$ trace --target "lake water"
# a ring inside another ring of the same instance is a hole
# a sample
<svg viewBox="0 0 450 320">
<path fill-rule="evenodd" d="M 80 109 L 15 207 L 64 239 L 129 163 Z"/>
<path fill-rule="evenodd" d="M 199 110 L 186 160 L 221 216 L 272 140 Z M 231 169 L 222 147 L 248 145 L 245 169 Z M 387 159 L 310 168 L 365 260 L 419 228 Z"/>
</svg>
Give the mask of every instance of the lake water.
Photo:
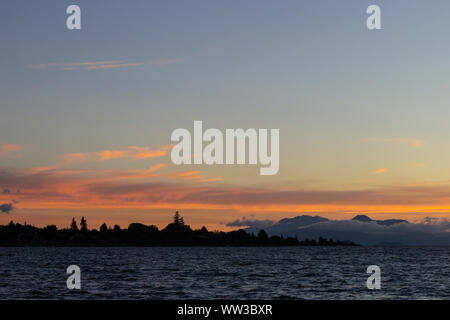
<svg viewBox="0 0 450 320">
<path fill-rule="evenodd" d="M 344 247 L 276 247 L 164 248 L 67 248 L 0 248 L 0 299 L 446 299 L 450 298 L 450 247 L 406 248 Z M 366 270 L 368 265 L 378 265 L 381 269 L 381 290 L 368 290 L 366 286 Z M 66 284 L 67 277 L 66 268 L 74 264 L 81 268 L 81 290 L 68 290 Z"/>
</svg>

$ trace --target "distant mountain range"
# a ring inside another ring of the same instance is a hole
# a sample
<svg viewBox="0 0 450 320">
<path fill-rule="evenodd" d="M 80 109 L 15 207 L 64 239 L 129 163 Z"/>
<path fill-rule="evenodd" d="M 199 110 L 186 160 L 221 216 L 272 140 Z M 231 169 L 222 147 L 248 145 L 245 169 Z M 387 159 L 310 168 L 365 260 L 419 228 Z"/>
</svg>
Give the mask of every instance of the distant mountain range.
<svg viewBox="0 0 450 320">
<path fill-rule="evenodd" d="M 450 245 L 450 225 L 446 220 L 441 221 L 431 218 L 421 223 L 411 223 L 405 220 L 398 219 L 380 220 L 374 220 L 365 215 L 358 215 L 350 220 L 332 220 L 319 216 L 302 215 L 291 218 L 285 218 L 268 225 L 267 220 L 264 220 L 264 228 L 257 224 L 258 220 L 251 220 L 252 225 L 248 222 L 237 220 L 240 224 L 249 223 L 249 227 L 245 229 L 246 232 L 256 234 L 260 229 L 264 229 L 269 236 L 278 235 L 296 237 L 300 240 L 307 239 L 316 239 L 321 237 L 352 241 L 361 245 L 404 246 Z"/>
<path fill-rule="evenodd" d="M 390 226 L 399 223 L 410 223 L 406 220 L 398 219 L 378 220 L 373 220 L 367 216 L 365 215 L 357 215 L 351 220 L 353 221 L 370 222 L 374 222 L 381 225 Z"/>
</svg>

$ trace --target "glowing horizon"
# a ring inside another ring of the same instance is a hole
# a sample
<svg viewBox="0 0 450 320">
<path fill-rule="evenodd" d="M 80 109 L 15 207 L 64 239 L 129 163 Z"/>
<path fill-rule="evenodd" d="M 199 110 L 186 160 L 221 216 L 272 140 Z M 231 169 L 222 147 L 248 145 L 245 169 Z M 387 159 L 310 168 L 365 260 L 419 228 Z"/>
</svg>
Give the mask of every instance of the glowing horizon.
<svg viewBox="0 0 450 320">
<path fill-rule="evenodd" d="M 177 209 L 195 226 L 229 230 L 225 223 L 246 216 L 274 220 L 312 213 L 332 219 L 348 218 L 357 214 L 417 221 L 428 216 L 450 220 L 450 167 L 448 90 L 446 86 L 449 45 L 444 39 L 450 23 L 447 19 L 435 19 L 433 15 L 450 9 L 450 3 L 440 2 L 430 7 L 418 1 L 412 11 L 401 2 L 383 4 L 383 30 L 368 31 L 365 25 L 365 11 L 370 1 L 349 1 L 342 3 L 327 1 L 287 1 L 281 7 L 268 0 L 221 4 L 200 0 L 193 3 L 151 3 L 137 0 L 132 6 L 113 0 L 106 7 L 98 2 L 82 1 L 78 3 L 89 16 L 79 32 L 65 29 L 65 3 L 16 1 L 0 5 L 0 36 L 5 49 L 0 60 L 2 93 L 0 100 L 0 205 L 6 205 L 0 214 L 0 225 L 13 220 L 42 226 L 48 224 L 66 226 L 72 217 L 84 216 L 96 226 L 104 222 L 125 226 L 134 220 L 162 227 Z M 258 167 L 247 165 L 175 165 L 170 161 L 171 133 L 178 128 L 191 128 L 194 120 L 203 121 L 205 128 L 279 128 L 280 152 L 278 174 L 260 177 Z"/>
</svg>

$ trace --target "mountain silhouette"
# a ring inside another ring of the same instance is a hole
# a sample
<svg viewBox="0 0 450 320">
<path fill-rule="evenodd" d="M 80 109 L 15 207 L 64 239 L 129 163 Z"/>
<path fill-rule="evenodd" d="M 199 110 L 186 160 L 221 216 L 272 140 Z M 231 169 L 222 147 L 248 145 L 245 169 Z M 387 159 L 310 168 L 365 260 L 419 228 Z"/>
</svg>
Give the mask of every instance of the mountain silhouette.
<svg viewBox="0 0 450 320">
<path fill-rule="evenodd" d="M 354 221 L 368 222 L 373 221 L 372 219 L 365 215 L 358 215 L 351 219 Z"/>
<path fill-rule="evenodd" d="M 369 217 L 365 215 L 357 215 L 352 219 L 353 221 L 370 222 L 374 222 L 382 225 L 386 225 L 388 226 L 399 223 L 410 223 L 406 220 L 398 219 L 378 220 L 374 220 Z"/>
<path fill-rule="evenodd" d="M 282 219 L 275 224 L 271 226 L 264 228 L 266 232 L 272 235 L 280 235 L 285 234 L 287 230 L 289 231 L 297 229 L 300 227 L 302 227 L 322 222 L 330 221 L 326 218 L 318 216 L 303 215 L 301 216 L 297 216 L 293 218 L 286 218 Z M 247 228 L 246 231 L 250 233 L 254 233 L 258 232 L 260 228 Z"/>
<path fill-rule="evenodd" d="M 321 237 L 337 239 L 354 242 L 363 245 L 405 245 L 409 246 L 450 245 L 450 233 L 447 231 L 450 226 L 445 220 L 440 223 L 411 223 L 405 220 L 399 219 L 375 220 L 366 215 L 357 215 L 349 220 L 331 220 L 318 216 L 302 215 L 291 218 L 282 219 L 264 229 L 269 236 L 275 235 L 289 237 L 296 237 L 301 240 L 304 239 L 318 239 Z M 250 227 L 244 230 L 249 233 L 256 233 L 256 228 Z"/>
</svg>

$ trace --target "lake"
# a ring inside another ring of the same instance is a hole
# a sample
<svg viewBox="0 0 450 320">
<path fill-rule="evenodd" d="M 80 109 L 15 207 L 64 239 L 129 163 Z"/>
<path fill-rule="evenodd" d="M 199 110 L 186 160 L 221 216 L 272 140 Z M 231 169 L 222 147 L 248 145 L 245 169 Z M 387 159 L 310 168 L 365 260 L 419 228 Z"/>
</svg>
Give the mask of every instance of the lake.
<svg viewBox="0 0 450 320">
<path fill-rule="evenodd" d="M 69 247 L 49 248 L 26 247 L 22 248 L 0 248 L 0 299 L 221 299 L 450 299 L 450 247 L 398 248 L 364 247 L 144 247 L 73 248 Z M 368 290 L 366 286 L 367 275 L 366 270 L 369 265 L 378 265 L 381 270 L 381 290 Z M 78 265 L 81 270 L 81 290 L 68 290 L 66 284 L 67 277 L 66 270 L 69 265 Z"/>
</svg>

